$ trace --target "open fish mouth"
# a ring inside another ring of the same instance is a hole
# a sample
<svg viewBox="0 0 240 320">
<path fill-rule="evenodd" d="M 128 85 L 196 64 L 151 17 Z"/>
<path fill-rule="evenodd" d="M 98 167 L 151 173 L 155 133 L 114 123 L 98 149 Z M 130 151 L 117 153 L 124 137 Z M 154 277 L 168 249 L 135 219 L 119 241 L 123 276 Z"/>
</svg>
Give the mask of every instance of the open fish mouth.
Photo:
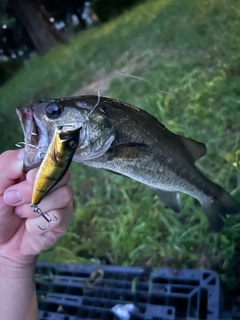
<svg viewBox="0 0 240 320">
<path fill-rule="evenodd" d="M 46 128 L 42 124 L 34 115 L 30 107 L 26 107 L 16 108 L 16 112 L 20 121 L 22 129 L 24 136 L 24 142 L 20 142 L 15 145 L 19 146 L 24 145 L 24 148 L 23 171 L 27 172 L 31 169 L 37 167 L 42 161 L 46 153 L 49 143 L 48 138 L 48 134 Z"/>
</svg>

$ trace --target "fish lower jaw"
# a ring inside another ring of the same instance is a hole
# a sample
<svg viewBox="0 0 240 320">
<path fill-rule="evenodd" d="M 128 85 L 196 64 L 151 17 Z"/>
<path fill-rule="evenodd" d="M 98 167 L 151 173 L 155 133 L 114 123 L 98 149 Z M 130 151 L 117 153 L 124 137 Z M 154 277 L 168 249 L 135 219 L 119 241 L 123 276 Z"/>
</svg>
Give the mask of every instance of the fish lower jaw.
<svg viewBox="0 0 240 320">
<path fill-rule="evenodd" d="M 42 135 L 41 135 L 39 141 L 38 140 L 38 145 L 37 149 L 38 148 L 40 152 L 43 156 L 44 157 L 47 151 L 48 147 L 50 143 L 47 137 L 46 139 L 46 136 Z"/>
<path fill-rule="evenodd" d="M 31 169 L 35 167 L 39 166 L 46 154 L 49 145 L 49 141 L 48 134 L 46 128 L 42 126 L 38 123 L 37 119 L 33 118 L 35 119 L 26 128 L 25 132 L 24 133 L 25 139 L 24 146 L 25 144 L 24 166 L 24 171 L 27 172 Z"/>
</svg>

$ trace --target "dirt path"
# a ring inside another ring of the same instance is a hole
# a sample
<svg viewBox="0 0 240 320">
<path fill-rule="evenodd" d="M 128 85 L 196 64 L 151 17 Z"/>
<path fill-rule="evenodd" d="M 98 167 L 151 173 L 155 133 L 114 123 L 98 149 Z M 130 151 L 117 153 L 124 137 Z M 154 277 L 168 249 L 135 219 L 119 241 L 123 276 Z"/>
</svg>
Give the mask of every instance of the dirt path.
<svg viewBox="0 0 240 320">
<path fill-rule="evenodd" d="M 107 74 L 99 74 L 89 83 L 80 88 L 72 94 L 72 96 L 76 96 L 88 94 L 97 94 L 99 89 L 101 90 L 101 93 L 105 93 L 103 92 L 108 89 L 108 86 L 111 80 L 116 76 L 116 77 L 122 75 L 120 74 L 132 75 L 136 74 L 136 71 L 139 75 L 139 71 L 143 70 L 147 67 L 149 59 L 153 59 L 154 55 L 152 51 L 148 50 L 144 51 L 146 52 L 143 52 L 139 55 L 136 54 L 133 58 L 130 59 L 126 65 L 119 69 Z"/>
<path fill-rule="evenodd" d="M 109 81 L 114 74 L 115 73 L 103 75 L 101 76 L 97 76 L 92 82 L 81 87 L 76 91 L 72 94 L 72 96 L 76 96 L 92 94 L 96 95 L 98 92 L 98 90 L 101 90 L 101 92 L 104 92 L 108 87 L 110 81 Z"/>
</svg>

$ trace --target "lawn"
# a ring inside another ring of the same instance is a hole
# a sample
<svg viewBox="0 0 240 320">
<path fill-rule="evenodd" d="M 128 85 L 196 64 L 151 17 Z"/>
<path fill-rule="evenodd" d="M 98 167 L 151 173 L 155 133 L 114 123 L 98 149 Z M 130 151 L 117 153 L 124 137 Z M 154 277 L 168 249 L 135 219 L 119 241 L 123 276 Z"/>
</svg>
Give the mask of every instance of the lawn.
<svg viewBox="0 0 240 320">
<path fill-rule="evenodd" d="M 146 110 L 154 115 L 171 130 L 205 143 L 208 149 L 207 155 L 198 161 L 198 166 L 210 178 L 240 199 L 240 52 L 240 3 L 236 0 L 149 0 L 104 25 L 89 30 L 72 37 L 68 46 L 57 47 L 43 57 L 35 57 L 12 79 L 0 89 L 0 134 L 2 138 L 0 152 L 13 147 L 21 135 L 21 129 L 14 111 L 15 107 L 26 104 L 38 99 L 60 97 L 90 93 L 97 94 L 98 89 L 102 89 L 101 94 L 120 99 Z M 196 201 L 185 195 L 181 196 L 182 212 L 179 216 L 167 209 L 148 188 L 138 183 L 119 176 L 85 167 L 78 164 L 72 164 L 72 178 L 71 183 L 75 191 L 75 215 L 67 233 L 54 248 L 40 256 L 40 260 L 85 263 L 107 263 L 121 265 L 139 265 L 202 268 L 210 268 L 217 271 L 228 289 L 233 289 L 240 275 L 238 268 L 240 261 L 240 217 L 231 217 L 220 234 L 215 234 L 210 231 L 205 217 Z"/>
</svg>

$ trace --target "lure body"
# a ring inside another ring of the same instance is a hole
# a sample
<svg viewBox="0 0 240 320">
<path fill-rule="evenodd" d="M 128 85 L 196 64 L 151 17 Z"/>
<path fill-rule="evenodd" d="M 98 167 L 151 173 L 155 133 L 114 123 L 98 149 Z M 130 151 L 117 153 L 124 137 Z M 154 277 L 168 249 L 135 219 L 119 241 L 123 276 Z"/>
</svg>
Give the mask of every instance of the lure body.
<svg viewBox="0 0 240 320">
<path fill-rule="evenodd" d="M 36 176 L 33 189 L 32 200 L 32 205 L 37 206 L 46 195 L 61 179 L 64 175 L 68 169 L 70 165 L 75 152 L 78 145 L 79 139 L 80 127 L 76 129 L 73 129 L 67 126 L 56 128 L 53 138 Z"/>
</svg>

